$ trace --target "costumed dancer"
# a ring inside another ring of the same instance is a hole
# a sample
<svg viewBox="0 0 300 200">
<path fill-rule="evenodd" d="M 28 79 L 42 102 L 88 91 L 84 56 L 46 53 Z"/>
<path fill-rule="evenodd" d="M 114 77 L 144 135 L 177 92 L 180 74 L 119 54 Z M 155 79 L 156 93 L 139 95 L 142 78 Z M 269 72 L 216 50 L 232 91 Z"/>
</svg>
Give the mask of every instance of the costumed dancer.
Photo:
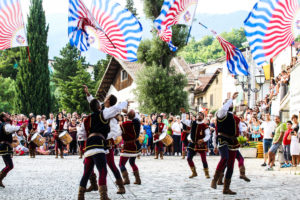
<svg viewBox="0 0 300 200">
<path fill-rule="evenodd" d="M 186 153 L 187 151 L 188 141 L 187 137 L 189 136 L 191 129 L 191 127 L 182 122 L 182 126 L 183 130 L 181 135 L 182 147 L 182 159 L 185 159 Z M 190 116 L 191 115 L 187 114 L 185 120 L 190 121 Z"/>
<path fill-rule="evenodd" d="M 109 120 L 110 131 L 107 138 L 107 147 L 109 152 L 106 155 L 107 164 L 113 173 L 116 179 L 116 184 L 118 188 L 117 194 L 125 194 L 125 190 L 124 183 L 122 179 L 121 174 L 115 163 L 114 158 L 114 141 L 116 137 L 121 136 L 122 133 L 118 122 L 116 118 L 114 117 Z M 103 105 L 101 106 L 101 110 L 109 109 L 117 103 L 117 99 L 114 95 L 110 95 L 105 98 Z M 97 183 L 96 178 L 97 180 L 96 173 L 92 172 L 89 179 L 91 184 L 89 188 L 85 191 L 87 192 L 99 190 L 98 189 Z M 84 86 L 85 94 L 86 92 L 88 102 L 90 102 L 94 99 L 92 95 L 88 92 L 88 90 L 87 86 Z M 90 123 L 86 123 L 85 126 L 88 127 Z M 99 104 L 101 104 L 100 101 Z"/>
<path fill-rule="evenodd" d="M 58 148 L 60 151 L 60 156 L 63 160 L 64 149 L 64 145 L 63 143 L 59 138 L 59 134 L 66 130 L 67 130 L 67 119 L 66 121 L 63 117 L 63 113 L 61 112 L 60 111 L 57 115 L 56 120 L 56 125 L 54 137 L 55 139 L 55 158 L 58 158 Z"/>
<path fill-rule="evenodd" d="M 102 200 L 109 200 L 107 193 L 107 187 L 106 183 L 107 171 L 106 163 L 107 161 L 106 157 L 107 149 L 107 138 L 110 131 L 110 127 L 109 125 L 110 119 L 117 115 L 118 112 L 127 107 L 128 103 L 126 102 L 107 108 L 102 111 L 98 100 L 93 99 L 90 104 L 90 108 L 93 113 L 86 119 L 84 121 L 83 125 L 82 130 L 86 130 L 86 134 L 87 138 L 86 147 L 84 155 L 85 156 L 84 163 L 84 172 L 82 178 L 80 182 L 80 186 L 78 196 L 78 200 L 84 200 L 84 196 L 86 189 L 87 183 L 93 170 L 95 164 L 99 172 L 99 181 L 98 179 L 100 198 Z M 89 130 L 87 129 L 89 123 L 90 125 Z"/>
<path fill-rule="evenodd" d="M 216 133 L 217 137 L 216 138 L 218 142 L 218 150 L 216 145 L 214 150 L 216 154 L 220 151 L 221 158 L 216 169 L 214 177 L 211 183 L 211 187 L 216 190 L 217 186 L 217 183 L 220 177 L 222 177 L 226 167 L 226 171 L 224 183 L 223 194 L 235 195 L 237 193 L 230 190 L 231 178 L 233 173 L 235 158 L 236 160 L 237 151 L 239 147 L 239 144 L 237 140 L 240 131 L 237 127 L 239 126 L 240 120 L 239 118 L 234 116 L 233 112 L 233 100 L 237 98 L 238 94 L 237 92 L 233 94 L 232 99 L 226 100 L 222 108 L 217 112 L 217 122 Z"/>
<path fill-rule="evenodd" d="M 242 179 L 247 182 L 248 182 L 252 181 L 246 176 L 246 169 L 244 163 L 244 159 L 242 155 L 238 149 L 237 151 L 236 156 L 236 160 L 237 158 L 240 174 L 240 179 Z M 224 174 L 222 174 L 222 175 L 218 180 L 217 184 L 219 185 L 223 185 L 224 184 L 223 182 Z M 237 128 L 239 128 L 238 126 Z"/>
<path fill-rule="evenodd" d="M 38 124 L 36 123 L 35 122 L 35 118 L 33 115 L 31 118 L 30 116 L 28 127 L 28 145 L 30 158 L 35 158 L 36 150 L 37 145 L 32 141 L 31 142 L 32 136 L 36 133 L 37 133 Z"/>
<path fill-rule="evenodd" d="M 167 131 L 167 126 L 163 123 L 162 122 L 162 117 L 158 115 L 157 120 L 155 132 L 153 138 L 153 143 L 155 143 L 155 158 L 153 159 L 158 159 L 158 155 L 160 155 L 160 158 L 163 159 L 164 148 L 163 148 L 164 146 L 162 142 L 163 141 L 159 141 L 159 136 L 163 133 Z"/>
<path fill-rule="evenodd" d="M 124 184 L 130 184 L 130 182 L 127 170 L 125 166 L 128 160 L 129 160 L 130 166 L 132 167 L 133 173 L 135 177 L 135 181 L 134 184 L 136 184 L 140 185 L 141 183 L 140 175 L 139 174 L 139 170 L 135 162 L 138 155 L 140 155 L 141 149 L 141 145 L 139 141 L 138 140 L 139 137 L 141 124 L 139 120 L 136 116 L 136 114 L 134 110 L 130 110 L 128 114 L 127 113 L 128 119 L 128 120 L 122 123 L 121 128 L 122 132 L 122 136 L 124 143 L 123 147 L 120 154 L 120 159 L 119 166 L 121 170 L 124 181 Z"/>
<path fill-rule="evenodd" d="M 208 162 L 207 164 L 206 154 L 208 150 L 207 143 L 210 138 L 210 130 L 208 126 L 208 125 L 203 122 L 205 115 L 201 112 L 199 112 L 198 115 L 197 120 L 192 122 L 190 122 L 192 121 L 187 119 L 184 108 L 181 108 L 182 116 L 182 121 L 186 126 L 191 127 L 191 141 L 189 141 L 188 148 L 188 153 L 187 160 L 192 172 L 192 175 L 188 178 L 192 178 L 197 176 L 197 173 L 196 168 L 193 161 L 193 157 L 198 153 L 200 154 L 203 165 L 204 171 L 206 178 L 210 178 L 209 173 Z"/>
<path fill-rule="evenodd" d="M 5 164 L 5 167 L 1 170 L 0 175 L 0 187 L 6 188 L 5 187 L 2 181 L 6 176 L 13 168 L 14 167 L 12 159 L 13 151 L 12 145 L 13 141 L 12 133 L 16 132 L 20 129 L 22 129 L 26 127 L 26 123 L 24 123 L 20 126 L 15 126 L 10 124 L 11 122 L 10 117 L 9 115 L 5 113 L 1 113 L 0 116 L 0 154 L 2 157 Z"/>
</svg>

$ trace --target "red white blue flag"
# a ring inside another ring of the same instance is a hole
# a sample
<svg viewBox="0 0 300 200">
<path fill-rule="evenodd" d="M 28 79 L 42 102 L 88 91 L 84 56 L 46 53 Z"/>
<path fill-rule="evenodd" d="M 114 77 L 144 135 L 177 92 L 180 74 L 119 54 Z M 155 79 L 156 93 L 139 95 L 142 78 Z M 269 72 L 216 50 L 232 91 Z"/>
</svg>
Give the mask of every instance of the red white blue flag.
<svg viewBox="0 0 300 200">
<path fill-rule="evenodd" d="M 293 43 L 294 39 L 300 32 L 300 20 L 299 7 L 298 0 L 259 0 L 255 5 L 253 9 L 247 18 L 244 23 L 245 27 L 245 33 L 250 46 L 251 50 L 254 60 L 258 66 L 262 66 L 272 58 L 276 56 L 283 50 Z"/>
<path fill-rule="evenodd" d="M 233 45 L 220 36 L 218 34 L 216 37 L 226 54 L 227 67 L 230 73 L 234 75 L 243 75 L 247 76 L 249 75 L 248 68 L 249 68 L 247 63 L 241 51 Z"/>
<path fill-rule="evenodd" d="M 162 7 L 161 12 L 157 19 L 155 21 L 154 19 L 154 24 L 158 32 L 159 37 L 164 41 L 168 43 L 170 48 L 172 51 L 176 51 L 177 48 L 172 44 L 172 32 L 171 28 L 173 25 L 180 24 L 191 26 L 193 21 L 198 2 L 198 0 L 165 0 Z"/>
<path fill-rule="evenodd" d="M 27 41 L 23 19 L 21 7 L 19 0 L 0 0 L 0 50 L 3 50 L 15 47 L 24 46 L 28 46 Z"/>
<path fill-rule="evenodd" d="M 129 10 L 124 8 L 120 4 L 113 0 L 93 0 L 92 5 L 91 11 L 97 22 L 103 30 L 103 31 L 96 30 L 96 32 L 92 30 L 89 32 L 91 37 L 90 42 L 93 47 L 101 51 L 109 54 L 121 60 L 133 62 L 137 61 L 137 51 L 142 38 L 142 33 L 143 29 L 142 26 L 138 20 Z M 107 36 L 104 35 L 105 32 Z"/>
</svg>

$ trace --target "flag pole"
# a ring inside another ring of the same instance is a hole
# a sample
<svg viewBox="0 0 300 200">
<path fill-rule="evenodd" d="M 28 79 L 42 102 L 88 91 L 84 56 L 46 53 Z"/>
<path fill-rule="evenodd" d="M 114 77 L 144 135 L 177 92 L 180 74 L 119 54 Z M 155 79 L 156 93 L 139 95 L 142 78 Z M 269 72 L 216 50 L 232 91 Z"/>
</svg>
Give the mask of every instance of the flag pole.
<svg viewBox="0 0 300 200">
<path fill-rule="evenodd" d="M 26 35 L 27 47 L 28 59 L 30 63 L 31 61 L 29 48 L 29 44 L 27 34 L 27 32 L 24 20 L 23 11 L 21 12 L 22 18 L 22 20 L 24 28 L 25 35 Z M 22 1 L 18 0 L 20 7 L 21 11 L 22 9 L 21 2 Z"/>
<path fill-rule="evenodd" d="M 193 16 L 192 21 L 192 23 L 190 27 L 186 42 L 186 46 L 187 45 L 190 37 L 193 24 L 196 12 L 198 5 L 198 0 L 196 6 Z"/>
</svg>

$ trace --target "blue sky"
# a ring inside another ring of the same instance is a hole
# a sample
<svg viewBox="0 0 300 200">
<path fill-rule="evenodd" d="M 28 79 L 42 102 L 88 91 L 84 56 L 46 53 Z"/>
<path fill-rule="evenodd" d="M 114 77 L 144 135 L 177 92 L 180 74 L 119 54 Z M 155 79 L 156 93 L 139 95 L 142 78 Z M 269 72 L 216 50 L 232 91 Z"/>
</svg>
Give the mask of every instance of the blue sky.
<svg viewBox="0 0 300 200">
<path fill-rule="evenodd" d="M 197 11 L 197 20 L 202 20 L 212 28 L 218 31 L 227 31 L 231 28 L 237 28 L 241 26 L 248 13 L 257 1 L 258 0 L 199 0 Z M 49 34 L 48 38 L 49 52 L 49 58 L 51 59 L 55 56 L 59 56 L 59 50 L 66 45 L 68 41 L 67 30 L 68 0 L 43 0 L 43 5 L 46 15 L 46 19 L 49 24 Z M 150 29 L 151 31 L 151 21 L 147 20 L 143 12 L 143 0 L 134 0 L 136 9 L 137 8 L 139 17 L 144 29 L 143 38 L 150 38 L 151 36 Z M 91 48 L 88 52 L 83 54 L 83 55 L 87 57 L 87 61 L 93 64 L 98 60 L 104 58 L 105 54 Z M 27 20 L 27 15 L 29 10 L 30 0 L 20 0 L 21 3 L 25 24 Z M 192 35 L 198 39 L 209 33 L 202 29 L 201 33 L 198 32 L 199 28 L 195 22 L 194 25 Z M 89 9 L 92 0 L 83 0 L 83 1 Z M 117 0 L 121 5 L 125 5 L 127 0 Z M 240 15 L 231 16 L 230 14 L 239 11 Z M 221 22 L 223 16 L 227 17 L 227 21 Z M 214 14 L 219 17 L 214 18 Z M 227 25 L 228 29 L 225 28 Z"/>
</svg>

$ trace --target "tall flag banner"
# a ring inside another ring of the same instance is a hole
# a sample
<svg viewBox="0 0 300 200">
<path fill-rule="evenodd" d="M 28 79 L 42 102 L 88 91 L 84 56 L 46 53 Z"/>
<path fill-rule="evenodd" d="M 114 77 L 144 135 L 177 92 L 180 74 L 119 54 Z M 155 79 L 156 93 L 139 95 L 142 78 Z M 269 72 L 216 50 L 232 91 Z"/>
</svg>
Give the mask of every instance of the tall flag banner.
<svg viewBox="0 0 300 200">
<path fill-rule="evenodd" d="M 158 32 L 159 37 L 165 42 L 167 42 L 169 46 L 171 51 L 176 51 L 177 49 L 172 43 L 172 33 L 171 28 L 173 25 L 180 24 L 190 26 L 192 25 L 197 6 L 198 2 L 198 0 L 164 0 L 163 6 L 162 7 L 161 12 L 157 19 L 154 20 L 154 24 Z"/>
<path fill-rule="evenodd" d="M 19 0 L 0 0 L 0 50 L 3 50 L 16 47 L 24 46 L 28 46 L 25 28 L 23 21 L 21 6 Z"/>
<path fill-rule="evenodd" d="M 89 27 L 93 29 L 100 29 L 100 28 L 96 21 L 93 17 L 92 15 L 81 0 L 69 0 L 69 6 L 68 27 L 68 34 L 70 43 L 72 46 L 76 46 L 81 52 L 87 51 L 88 50 L 90 46 L 89 39 L 89 35 L 87 32 L 87 28 Z"/>
<path fill-rule="evenodd" d="M 212 30 L 211 30 L 206 26 L 201 23 L 198 23 L 202 26 L 207 29 L 211 31 L 214 36 L 216 37 L 226 54 L 227 67 L 230 73 L 234 75 L 241 75 L 248 76 L 249 74 L 249 70 L 248 72 L 249 67 L 241 51 L 236 47 L 227 41 L 219 35 L 218 35 L 216 31 Z"/>
<path fill-rule="evenodd" d="M 254 61 L 258 66 L 262 66 L 268 62 L 272 58 L 278 55 L 282 51 L 290 45 L 291 45 L 295 38 L 300 32 L 300 22 L 299 5 L 298 0 L 259 0 L 255 5 L 253 9 L 249 14 L 247 18 L 244 22 L 245 28 L 245 34 L 249 43 L 253 57 Z"/>
<path fill-rule="evenodd" d="M 249 67 L 241 51 L 233 45 L 220 36 L 218 34 L 216 37 L 226 54 L 227 66 L 230 73 L 234 75 L 243 75 L 248 76 L 249 74 L 248 69 Z"/>
<path fill-rule="evenodd" d="M 101 51 L 111 55 L 121 60 L 133 62 L 137 61 L 137 52 L 140 42 L 142 38 L 142 33 L 143 29 L 142 26 L 136 17 L 127 9 L 123 8 L 120 4 L 113 0 L 93 0 L 92 5 L 91 11 L 97 22 L 103 30 L 102 32 L 98 30 L 88 28 L 88 32 L 90 35 L 89 41 L 92 46 L 93 47 Z M 103 34 L 106 33 L 107 37 Z"/>
</svg>

